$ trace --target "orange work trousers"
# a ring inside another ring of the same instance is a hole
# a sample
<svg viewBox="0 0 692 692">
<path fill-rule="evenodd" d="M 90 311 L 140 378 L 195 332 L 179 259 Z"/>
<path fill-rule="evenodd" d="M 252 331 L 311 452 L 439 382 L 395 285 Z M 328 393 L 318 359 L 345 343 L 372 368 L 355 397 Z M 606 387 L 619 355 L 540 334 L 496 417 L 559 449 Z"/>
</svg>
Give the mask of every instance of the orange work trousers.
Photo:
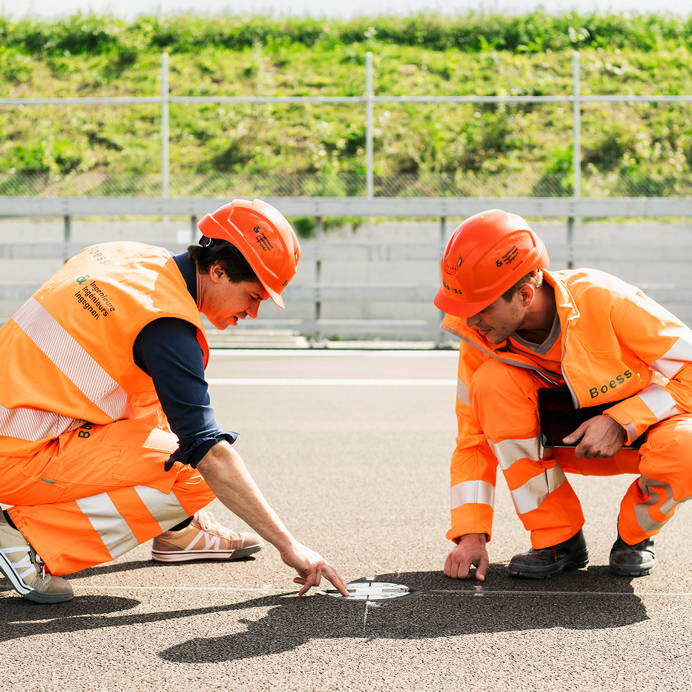
<svg viewBox="0 0 692 692">
<path fill-rule="evenodd" d="M 630 473 L 638 474 L 638 478 L 631 484 L 621 502 L 618 521 L 620 535 L 626 543 L 633 544 L 656 534 L 673 515 L 678 504 L 692 497 L 692 414 L 677 414 L 649 428 L 646 441 L 640 449 L 623 449 L 611 458 L 577 458 L 572 448 L 545 449 L 541 446 L 538 413 L 537 390 L 547 384 L 531 371 L 489 360 L 474 373 L 469 392 L 473 409 L 507 482 L 518 516 L 531 534 L 532 547 L 538 549 L 557 544 L 576 534 L 585 522 L 579 500 L 565 476 L 565 472 L 602 476 Z"/>
<path fill-rule="evenodd" d="M 79 429 L 60 435 L 31 457 L 3 457 L 0 443 L 0 503 L 11 506 L 7 511 L 17 527 L 43 560 L 51 573 L 58 575 L 71 573 L 109 561 L 169 529 L 211 502 L 215 496 L 198 471 L 177 462 L 169 472 L 164 471 L 164 463 L 177 447 L 177 439 L 172 433 L 152 426 L 152 418 L 119 420 L 106 425 L 86 424 Z"/>
</svg>

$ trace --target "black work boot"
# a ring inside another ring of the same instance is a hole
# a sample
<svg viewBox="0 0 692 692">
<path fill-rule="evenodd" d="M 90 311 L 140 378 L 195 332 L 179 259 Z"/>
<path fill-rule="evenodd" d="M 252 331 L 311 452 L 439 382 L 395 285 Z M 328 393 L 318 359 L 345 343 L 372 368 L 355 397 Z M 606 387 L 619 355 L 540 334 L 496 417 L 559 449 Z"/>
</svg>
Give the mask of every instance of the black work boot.
<svg viewBox="0 0 692 692">
<path fill-rule="evenodd" d="M 628 545 L 619 535 L 611 549 L 609 562 L 611 571 L 618 575 L 636 577 L 645 576 L 651 573 L 655 567 L 656 561 L 653 538 L 647 538 L 634 545 Z"/>
<path fill-rule="evenodd" d="M 588 562 L 588 554 L 583 533 L 581 530 L 571 538 L 556 545 L 540 549 L 532 549 L 527 552 L 516 555 L 511 559 L 508 569 L 511 576 L 539 579 L 545 579 L 556 575 L 568 569 L 585 567 Z"/>
</svg>

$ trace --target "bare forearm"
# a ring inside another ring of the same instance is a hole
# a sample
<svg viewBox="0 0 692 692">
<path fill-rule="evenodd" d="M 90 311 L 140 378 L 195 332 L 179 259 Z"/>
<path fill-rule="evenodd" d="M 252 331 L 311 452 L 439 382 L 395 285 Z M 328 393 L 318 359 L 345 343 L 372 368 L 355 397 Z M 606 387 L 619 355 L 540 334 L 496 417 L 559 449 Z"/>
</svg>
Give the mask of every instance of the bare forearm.
<svg viewBox="0 0 692 692">
<path fill-rule="evenodd" d="M 241 457 L 225 440 L 213 446 L 196 467 L 222 503 L 280 551 L 286 550 L 295 540 L 276 513 L 267 502 L 245 465 Z"/>
</svg>

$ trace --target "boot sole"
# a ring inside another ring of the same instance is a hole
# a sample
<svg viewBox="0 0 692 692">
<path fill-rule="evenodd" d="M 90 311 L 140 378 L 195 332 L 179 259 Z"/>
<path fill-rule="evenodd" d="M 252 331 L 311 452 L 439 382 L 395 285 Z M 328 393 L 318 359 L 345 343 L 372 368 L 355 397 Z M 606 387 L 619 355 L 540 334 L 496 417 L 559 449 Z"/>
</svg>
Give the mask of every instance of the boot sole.
<svg viewBox="0 0 692 692">
<path fill-rule="evenodd" d="M 49 604 L 65 602 L 72 600 L 74 597 L 74 593 L 64 594 L 55 593 L 55 594 L 40 592 L 34 590 L 22 595 L 24 598 L 33 602 L 43 604 Z"/>
<path fill-rule="evenodd" d="M 542 571 L 523 568 L 509 568 L 509 574 L 514 577 L 534 579 L 547 579 L 567 571 L 584 568 L 588 565 L 588 558 L 576 561 L 570 561 L 563 564 L 556 568 L 549 570 Z"/>
<path fill-rule="evenodd" d="M 647 568 L 641 569 L 632 569 L 628 570 L 610 565 L 610 572 L 618 576 L 633 577 L 638 577 L 647 576 L 653 572 L 655 565 Z"/>
<path fill-rule="evenodd" d="M 245 558 L 261 550 L 262 544 L 258 544 L 233 551 L 184 551 L 170 552 L 156 551 L 152 550 L 152 560 L 160 562 L 185 562 L 199 560 L 233 560 Z"/>
</svg>

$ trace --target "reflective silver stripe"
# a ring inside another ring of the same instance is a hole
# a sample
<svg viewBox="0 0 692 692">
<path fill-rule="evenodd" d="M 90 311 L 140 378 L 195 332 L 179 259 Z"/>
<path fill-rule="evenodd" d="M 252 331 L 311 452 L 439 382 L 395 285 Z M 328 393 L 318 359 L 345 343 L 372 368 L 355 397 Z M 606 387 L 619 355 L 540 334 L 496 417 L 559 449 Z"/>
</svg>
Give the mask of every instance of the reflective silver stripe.
<svg viewBox="0 0 692 692">
<path fill-rule="evenodd" d="M 648 508 L 656 505 L 659 501 L 659 496 L 657 492 L 652 492 L 651 488 L 659 488 L 665 492 L 665 498 L 661 503 L 659 507 L 660 512 L 665 515 L 670 515 L 676 506 L 681 503 L 692 499 L 692 496 L 686 497 L 678 501 L 674 499 L 671 485 L 662 481 L 651 479 L 641 475 L 638 483 L 643 492 L 647 497 L 646 501 L 635 504 L 635 515 L 638 525 L 645 531 L 652 531 L 660 529 L 668 520 L 671 517 L 667 517 L 661 522 L 655 521 L 649 514 Z"/>
<path fill-rule="evenodd" d="M 0 405 L 0 435 L 31 441 L 36 441 L 46 438 L 56 437 L 64 432 L 78 428 L 84 421 L 63 416 L 53 412 L 24 408 L 8 409 Z"/>
<path fill-rule="evenodd" d="M 456 396 L 461 402 L 467 405 L 470 405 L 469 392 L 468 386 L 466 384 L 461 378 L 457 378 L 457 392 Z"/>
<path fill-rule="evenodd" d="M 93 528 L 99 535 L 113 559 L 137 546 L 138 542 L 127 523 L 115 506 L 106 492 L 85 498 L 77 499 L 76 503 L 89 520 Z"/>
<path fill-rule="evenodd" d="M 512 439 L 504 440 L 498 443 L 489 442 L 494 454 L 503 470 L 507 470 L 517 461 L 523 458 L 527 458 L 537 462 L 543 457 L 543 448 L 539 437 L 525 439 Z"/>
<path fill-rule="evenodd" d="M 489 482 L 477 481 L 465 481 L 457 484 L 451 487 L 450 496 L 450 501 L 451 509 L 454 509 L 464 504 L 473 503 L 487 504 L 493 507 L 494 501 L 495 487 Z"/>
<path fill-rule="evenodd" d="M 633 423 L 628 423 L 624 426 L 628 436 L 627 442 L 630 443 L 634 441 L 638 437 L 636 427 Z"/>
<path fill-rule="evenodd" d="M 657 384 L 650 384 L 643 390 L 638 395 L 659 421 L 663 420 L 680 412 L 673 397 L 661 386 Z"/>
<path fill-rule="evenodd" d="M 124 416 L 127 403 L 127 393 L 120 386 L 50 314 L 37 300 L 31 298 L 11 317 L 38 347 L 86 397 L 111 418 L 118 419 Z"/>
<path fill-rule="evenodd" d="M 692 361 L 692 332 L 688 332 L 686 335 L 679 338 L 667 352 L 660 358 L 650 364 L 655 369 L 667 377 L 670 378 L 674 377 L 685 364 L 687 362 Z"/>
<path fill-rule="evenodd" d="M 535 510 L 540 506 L 549 494 L 559 488 L 566 480 L 564 472 L 560 466 L 556 465 L 531 479 L 515 490 L 511 491 L 511 493 L 517 513 L 522 514 Z"/>
<path fill-rule="evenodd" d="M 134 489 L 151 514 L 161 527 L 162 532 L 167 530 L 183 520 L 190 515 L 182 506 L 173 492 L 166 494 L 155 489 L 145 486 L 135 486 Z"/>
</svg>

